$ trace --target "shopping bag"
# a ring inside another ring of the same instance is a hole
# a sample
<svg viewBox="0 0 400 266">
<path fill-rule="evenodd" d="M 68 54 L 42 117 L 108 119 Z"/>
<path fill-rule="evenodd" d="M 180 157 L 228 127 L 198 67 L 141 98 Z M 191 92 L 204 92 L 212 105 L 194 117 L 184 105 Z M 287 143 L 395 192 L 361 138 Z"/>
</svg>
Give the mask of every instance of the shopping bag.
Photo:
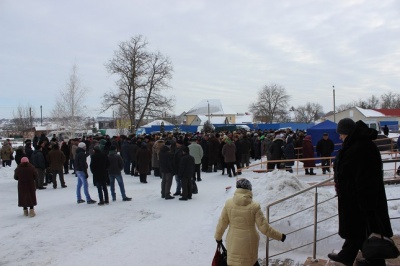
<svg viewBox="0 0 400 266">
<path fill-rule="evenodd" d="M 218 243 L 216 251 L 212 262 L 212 266 L 227 266 L 227 253 L 226 249 L 222 243 Z"/>
<path fill-rule="evenodd" d="M 372 233 L 364 242 L 362 246 L 362 253 L 364 258 L 369 259 L 386 259 L 397 258 L 400 254 L 400 253 L 393 241 L 393 240 L 380 234 Z"/>
</svg>

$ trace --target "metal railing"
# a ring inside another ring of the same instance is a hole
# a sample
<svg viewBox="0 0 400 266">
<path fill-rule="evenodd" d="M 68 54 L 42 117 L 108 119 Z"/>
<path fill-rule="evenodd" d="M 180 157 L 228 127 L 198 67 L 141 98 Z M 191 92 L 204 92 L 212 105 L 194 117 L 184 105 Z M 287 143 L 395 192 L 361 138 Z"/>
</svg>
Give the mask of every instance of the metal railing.
<svg viewBox="0 0 400 266">
<path fill-rule="evenodd" d="M 266 247 L 266 265 L 269 265 L 269 259 L 273 257 L 288 253 L 310 245 L 312 245 L 312 258 L 315 262 L 317 251 L 317 246 L 318 242 L 337 235 L 337 232 L 320 238 L 318 238 L 318 224 L 337 217 L 339 214 L 335 214 L 320 220 L 318 220 L 318 206 L 334 199 L 337 197 L 336 195 L 332 197 L 326 199 L 320 202 L 318 200 L 318 188 L 324 185 L 333 181 L 333 177 L 332 177 L 311 186 L 298 192 L 276 201 L 270 204 L 266 208 L 266 216 L 267 220 L 270 225 L 279 221 L 281 221 L 293 216 L 304 212 L 310 209 L 313 209 L 313 221 L 311 224 L 307 224 L 290 232 L 286 233 L 286 235 L 294 234 L 295 233 L 307 229 L 305 228 L 313 227 L 313 239 L 312 241 L 287 250 L 271 255 L 269 253 L 270 241 L 274 241 L 267 236 Z M 314 201 L 313 205 L 309 206 L 297 211 L 290 213 L 285 216 L 272 221 L 270 221 L 270 209 L 274 206 L 307 192 L 311 190 L 315 190 L 314 195 Z M 387 200 L 392 201 L 400 200 L 400 198 L 395 198 Z M 400 219 L 400 217 L 390 217 L 391 220 Z"/>
</svg>

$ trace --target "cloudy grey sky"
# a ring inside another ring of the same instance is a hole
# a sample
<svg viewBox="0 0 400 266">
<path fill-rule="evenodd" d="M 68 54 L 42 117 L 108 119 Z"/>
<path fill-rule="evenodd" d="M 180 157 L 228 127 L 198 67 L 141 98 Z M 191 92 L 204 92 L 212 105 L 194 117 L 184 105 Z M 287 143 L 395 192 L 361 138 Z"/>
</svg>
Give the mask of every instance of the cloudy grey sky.
<svg viewBox="0 0 400 266">
<path fill-rule="evenodd" d="M 43 116 L 49 115 L 60 90 L 64 88 L 71 72 L 72 66 L 76 63 L 81 81 L 87 90 L 86 104 L 89 116 L 110 115 L 111 111 L 100 115 L 101 98 L 105 92 L 115 89 L 114 82 L 116 77 L 109 75 L 104 66 L 112 57 L 119 43 L 137 35 L 143 35 L 149 43 L 148 50 L 159 51 L 171 60 L 174 70 L 170 93 L 176 97 L 175 115 L 187 111 L 203 99 L 219 99 L 238 112 L 248 111 L 248 105 L 256 100 L 257 93 L 263 86 L 276 83 L 284 87 L 291 98 L 289 103 L 295 107 L 310 102 L 320 103 L 326 112 L 333 110 L 333 100 L 332 85 L 336 91 L 336 106 L 387 92 L 398 92 L 400 80 L 400 0 L 340 0 L 336 1 L 314 0 L 284 0 L 280 1 L 234 0 L 72 0 L 65 1 L 42 0 L 0 0 L 0 118 L 11 118 L 18 106 L 33 106 L 38 117 L 43 105 Z"/>
</svg>

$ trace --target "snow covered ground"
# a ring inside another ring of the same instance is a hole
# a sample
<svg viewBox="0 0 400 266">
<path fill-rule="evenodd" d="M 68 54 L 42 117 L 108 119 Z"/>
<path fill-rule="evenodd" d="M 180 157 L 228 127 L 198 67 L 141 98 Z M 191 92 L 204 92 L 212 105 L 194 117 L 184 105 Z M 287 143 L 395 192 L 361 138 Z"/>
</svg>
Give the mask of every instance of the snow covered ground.
<svg viewBox="0 0 400 266">
<path fill-rule="evenodd" d="M 53 189 L 51 185 L 45 190 L 37 190 L 37 196 L 36 217 L 32 218 L 23 216 L 22 208 L 17 207 L 17 181 L 13 180 L 14 161 L 12 167 L 0 168 L 0 213 L 0 265 L 125 265 L 201 266 L 210 265 L 215 251 L 214 231 L 225 200 L 233 195 L 236 179 L 221 175 L 221 171 L 214 173 L 202 173 L 202 181 L 198 183 L 199 193 L 190 201 L 165 200 L 160 197 L 160 177 L 148 176 L 148 184 L 141 184 L 138 177 L 123 175 L 127 194 L 134 199 L 130 202 L 122 202 L 117 185 L 117 201 L 105 206 L 77 204 L 75 193 L 77 178 L 70 174 L 66 176 L 67 188 Z M 248 178 L 253 184 L 254 199 L 260 202 L 264 211 L 267 204 L 292 194 L 308 186 L 304 181 L 310 178 L 302 175 L 298 179 L 292 174 L 277 170 L 269 174 L 246 172 L 240 177 Z M 271 221 L 312 204 L 314 200 L 314 190 L 271 209 Z M 271 254 L 289 249 L 312 240 L 312 228 L 298 233 L 289 235 L 284 243 L 271 242 Z M 309 211 L 272 225 L 285 233 L 312 221 L 314 215 Z M 340 249 L 343 240 L 336 236 L 318 243 L 317 257 L 323 258 L 334 249 Z M 337 232 L 337 219 L 331 219 L 317 227 L 320 237 Z M 281 257 L 290 258 L 296 262 L 303 263 L 307 257 L 312 255 L 311 246 Z M 335 198 L 319 209 L 319 220 L 337 213 Z M 394 201 L 389 203 L 391 216 L 400 217 L 400 201 Z M 332 187 L 318 188 L 319 198 L 331 198 L 334 192 Z M 397 198 L 399 193 L 399 185 L 386 186 L 388 198 Z M 265 258 L 265 237 L 261 235 L 259 258 Z M 97 191 L 89 177 L 90 193 L 93 199 L 98 200 Z M 400 234 L 400 221 L 396 220 L 392 222 L 395 234 Z M 175 181 L 171 189 L 174 193 Z M 315 176 L 316 181 L 323 179 Z"/>
</svg>

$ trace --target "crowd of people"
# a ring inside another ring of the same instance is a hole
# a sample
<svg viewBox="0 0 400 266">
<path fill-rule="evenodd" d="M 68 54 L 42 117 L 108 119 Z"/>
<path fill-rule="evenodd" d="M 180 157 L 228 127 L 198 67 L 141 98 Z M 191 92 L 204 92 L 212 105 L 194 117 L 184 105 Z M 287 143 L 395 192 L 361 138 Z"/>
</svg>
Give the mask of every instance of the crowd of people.
<svg viewBox="0 0 400 266">
<path fill-rule="evenodd" d="M 344 146 L 339 150 L 333 165 L 326 158 L 331 156 L 334 150 L 334 145 L 325 132 L 314 149 L 311 136 L 301 131 L 257 131 L 250 133 L 245 131 L 201 134 L 166 134 L 135 136 L 89 137 L 80 139 L 60 140 L 55 136 L 50 140 L 43 134 L 25 142 L 25 147 L 18 147 L 15 154 L 10 143 L 5 141 L 1 149 L 2 166 L 10 166 L 13 159 L 17 164 L 14 177 L 18 182 L 18 206 L 23 207 L 24 216 L 35 217 L 36 190 L 44 190 L 49 183 L 57 190 L 57 174 L 59 178 L 61 189 L 67 187 L 64 177 L 71 169 L 78 179 L 76 190 L 77 203 L 84 203 L 81 194 L 82 185 L 88 205 L 96 203 L 89 194 L 88 185 L 89 169 L 93 177 L 93 184 L 97 187 L 100 207 L 109 204 L 109 200 L 116 201 L 115 179 L 119 185 L 122 201 L 128 201 L 132 199 L 126 195 L 122 174 L 135 176 L 139 176 L 140 182 L 146 184 L 148 175 L 160 176 L 161 182 L 161 199 L 170 200 L 179 195 L 179 200 L 186 201 L 192 199 L 195 182 L 201 182 L 201 174 L 220 171 L 230 177 L 241 175 L 240 169 L 249 166 L 250 158 L 257 160 L 266 156 L 268 171 L 279 169 L 293 172 L 292 167 L 296 159 L 302 159 L 306 175 L 315 175 L 315 152 L 321 159 L 322 173 L 330 172 L 333 166 L 339 213 L 339 234 L 345 241 L 340 253 L 329 253 L 328 258 L 351 266 L 367 235 L 377 231 L 388 238 L 393 235 L 388 214 L 386 198 L 383 182 L 382 160 L 378 148 L 373 142 L 377 136 L 377 131 L 369 128 L 361 121 L 355 122 L 347 118 L 339 121 L 337 131 Z M 264 234 L 278 240 L 285 241 L 286 235 L 269 226 L 258 204 L 252 200 L 252 185 L 247 179 L 238 179 L 234 196 L 226 202 L 216 229 L 215 238 L 220 245 L 223 234 L 227 228 L 228 265 L 257 265 L 258 235 L 254 225 Z M 384 259 L 359 261 L 359 265 L 384 265 Z M 171 192 L 172 184 L 175 177 L 176 185 L 175 194 Z M 243 244 L 249 247 L 243 250 Z M 90 155 L 89 165 L 87 159 Z"/>
<path fill-rule="evenodd" d="M 304 158 L 305 174 L 314 175 L 315 160 L 306 160 L 306 158 L 314 158 L 314 148 L 311 143 L 311 136 L 306 136 L 302 130 L 294 132 L 288 129 L 275 131 L 269 130 L 248 132 L 244 131 L 211 133 L 175 134 L 170 133 L 151 135 L 92 136 L 70 139 L 64 139 L 55 135 L 50 139 L 43 134 L 32 139 L 27 139 L 24 146 L 19 146 L 14 153 L 11 143 L 6 139 L 1 149 L 2 166 L 11 166 L 13 159 L 19 166 L 24 156 L 34 168 L 37 174 L 34 179 L 35 189 L 44 190 L 51 184 L 54 189 L 67 187 L 64 176 L 71 173 L 77 177 L 77 184 L 76 193 L 77 203 L 84 203 L 93 204 L 97 202 L 90 196 L 88 178 L 90 172 L 93 178 L 93 184 L 97 187 L 99 200 L 98 205 L 102 206 L 116 200 L 115 180 L 119 187 L 122 200 L 128 201 L 132 200 L 126 194 L 122 172 L 126 175 L 139 176 L 140 182 L 146 184 L 148 175 L 158 176 L 161 180 L 161 198 L 169 200 L 181 195 L 180 200 L 186 201 L 191 199 L 193 187 L 197 187 L 194 183 L 202 181 L 201 174 L 220 171 L 223 175 L 227 174 L 230 178 L 241 174 L 241 168 L 250 166 L 250 159 L 257 160 L 264 156 L 268 161 L 267 167 L 270 172 L 276 168 L 292 172 L 292 167 L 296 158 Z M 325 133 L 316 147 L 317 156 L 329 156 L 333 151 L 333 143 Z M 323 173 L 330 170 L 329 161 L 325 160 L 323 164 Z M 176 187 L 172 189 L 173 180 L 175 180 Z M 85 199 L 82 198 L 81 192 L 82 186 Z"/>
</svg>

